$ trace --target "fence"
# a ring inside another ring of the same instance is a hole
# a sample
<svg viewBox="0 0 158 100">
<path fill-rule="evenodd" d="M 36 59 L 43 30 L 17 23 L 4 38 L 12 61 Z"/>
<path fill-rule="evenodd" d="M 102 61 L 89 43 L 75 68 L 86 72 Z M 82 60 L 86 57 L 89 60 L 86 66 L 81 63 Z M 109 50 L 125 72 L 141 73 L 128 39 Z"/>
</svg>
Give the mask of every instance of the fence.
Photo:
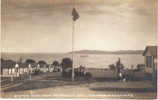
<svg viewBox="0 0 158 100">
<path fill-rule="evenodd" d="M 2 71 L 2 75 L 5 76 L 11 76 L 11 75 L 15 76 L 19 74 L 22 74 L 29 73 L 29 69 L 27 68 L 17 68 L 19 69 L 13 68 L 3 68 Z"/>
<path fill-rule="evenodd" d="M 30 69 L 31 71 L 32 72 L 37 68 L 33 68 L 29 69 L 28 67 L 23 68 L 19 67 L 18 69 L 14 68 L 2 68 L 2 70 L 1 75 L 6 76 L 10 75 L 11 77 L 11 75 L 16 76 L 17 75 L 18 77 L 18 74 L 21 75 L 30 73 L 29 72 Z M 40 71 L 45 72 L 49 72 L 47 71 L 52 72 L 53 72 L 54 68 L 55 67 L 45 68 L 47 67 L 43 68 L 39 68 Z"/>
</svg>

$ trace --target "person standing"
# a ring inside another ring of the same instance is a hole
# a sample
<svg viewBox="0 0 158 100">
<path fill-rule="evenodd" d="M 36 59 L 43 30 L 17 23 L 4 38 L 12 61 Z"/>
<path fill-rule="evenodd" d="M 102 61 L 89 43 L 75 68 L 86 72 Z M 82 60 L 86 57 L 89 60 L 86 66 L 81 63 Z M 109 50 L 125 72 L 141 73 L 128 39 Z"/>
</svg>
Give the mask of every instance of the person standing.
<svg viewBox="0 0 158 100">
<path fill-rule="evenodd" d="M 15 65 L 16 76 L 19 77 L 19 64 L 17 62 Z"/>
<path fill-rule="evenodd" d="M 121 71 L 122 66 L 120 58 L 119 58 L 117 62 L 116 63 L 117 76 L 118 79 L 121 80 L 123 76 L 123 73 Z"/>
<path fill-rule="evenodd" d="M 120 57 L 116 63 L 116 64 L 117 76 L 120 72 L 120 68 L 121 64 Z"/>
<path fill-rule="evenodd" d="M 31 78 L 32 68 L 31 64 L 28 65 L 29 73 L 29 78 L 31 81 Z"/>
</svg>

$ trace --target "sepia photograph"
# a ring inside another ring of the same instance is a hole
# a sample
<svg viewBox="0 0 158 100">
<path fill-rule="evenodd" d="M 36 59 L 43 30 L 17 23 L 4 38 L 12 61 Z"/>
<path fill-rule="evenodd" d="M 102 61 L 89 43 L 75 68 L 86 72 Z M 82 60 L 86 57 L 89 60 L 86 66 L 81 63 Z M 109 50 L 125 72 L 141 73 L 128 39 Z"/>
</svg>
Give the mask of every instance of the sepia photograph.
<svg viewBox="0 0 158 100">
<path fill-rule="evenodd" d="M 0 98 L 4 99 L 13 98 L 27 98 L 31 99 L 36 98 L 72 98 L 109 99 L 157 99 L 157 77 L 158 53 L 157 10 L 158 0 L 1 0 L 1 36 L 0 44 L 1 52 L 0 60 Z"/>
</svg>

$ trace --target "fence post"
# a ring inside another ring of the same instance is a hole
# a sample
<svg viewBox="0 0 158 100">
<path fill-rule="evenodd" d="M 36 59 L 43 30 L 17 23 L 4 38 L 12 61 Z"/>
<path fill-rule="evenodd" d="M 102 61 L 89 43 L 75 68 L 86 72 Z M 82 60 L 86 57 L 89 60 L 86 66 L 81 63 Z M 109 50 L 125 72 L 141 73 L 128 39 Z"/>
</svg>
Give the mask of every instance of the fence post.
<svg viewBox="0 0 158 100">
<path fill-rule="evenodd" d="M 13 82 L 14 81 L 13 76 L 12 74 L 11 76 L 11 82 Z"/>
</svg>

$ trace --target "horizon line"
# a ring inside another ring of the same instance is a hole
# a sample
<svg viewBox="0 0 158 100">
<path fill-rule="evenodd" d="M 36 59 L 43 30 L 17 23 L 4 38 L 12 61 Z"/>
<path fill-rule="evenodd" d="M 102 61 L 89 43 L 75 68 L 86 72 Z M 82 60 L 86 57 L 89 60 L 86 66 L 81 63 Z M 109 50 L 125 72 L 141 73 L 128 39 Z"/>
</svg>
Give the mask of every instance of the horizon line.
<svg viewBox="0 0 158 100">
<path fill-rule="evenodd" d="M 140 50 L 144 51 L 141 49 L 126 49 L 112 50 L 93 50 L 87 49 L 83 49 L 81 50 L 73 50 L 76 51 L 99 51 L 112 52 L 125 51 L 130 51 L 131 50 L 132 51 L 136 51 Z M 13 52 L 15 51 L 11 52 L 8 52 L 4 51 L 6 52 L 1 51 L 1 53 L 50 53 L 63 54 L 70 53 L 74 51 L 61 52 Z"/>
</svg>

